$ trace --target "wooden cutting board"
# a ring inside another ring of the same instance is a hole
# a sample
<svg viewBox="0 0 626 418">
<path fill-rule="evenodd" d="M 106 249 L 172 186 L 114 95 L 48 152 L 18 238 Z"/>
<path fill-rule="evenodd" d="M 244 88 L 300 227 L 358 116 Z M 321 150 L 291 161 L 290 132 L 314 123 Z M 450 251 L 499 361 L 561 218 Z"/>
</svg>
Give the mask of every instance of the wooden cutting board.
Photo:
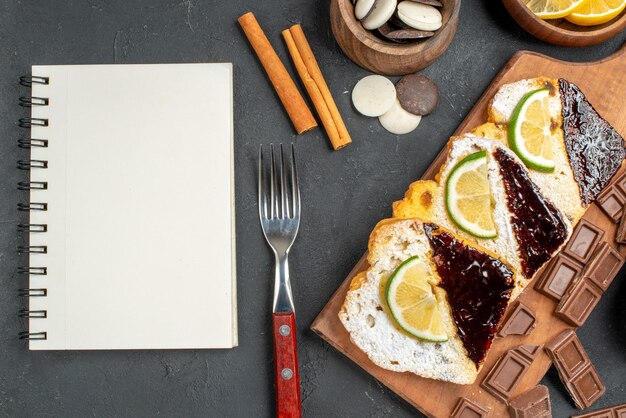
<svg viewBox="0 0 626 418">
<path fill-rule="evenodd" d="M 430 417 L 449 417 L 461 395 L 491 409 L 490 417 L 508 417 L 506 405 L 487 393 L 480 385 L 488 372 L 505 351 L 521 344 L 544 344 L 569 326 L 553 315 L 556 304 L 553 300 L 540 294 L 533 288 L 534 282 L 529 285 L 520 299 L 535 311 L 538 325 L 529 337 L 511 336 L 495 339 L 484 366 L 474 385 L 458 385 L 424 378 L 408 373 L 399 373 L 385 370 L 373 364 L 363 352 L 350 342 L 349 335 L 337 317 L 351 280 L 354 276 L 368 268 L 367 257 L 363 256 L 310 327 L 329 343 L 423 413 Z M 515 54 L 494 80 L 456 131 L 455 135 L 468 131 L 486 121 L 486 111 L 489 101 L 501 84 L 544 75 L 551 78 L 564 78 L 578 85 L 599 113 L 625 137 L 626 131 L 626 70 L 626 46 L 611 57 L 594 63 L 569 63 L 532 52 L 522 51 Z M 513 395 L 521 393 L 537 385 L 552 364 L 542 349 Z M 605 229 L 604 239 L 614 244 L 616 225 L 594 204 L 587 211 L 584 218 Z M 423 178 L 432 179 L 445 159 L 445 147 L 425 173 Z M 626 255 L 626 246 L 620 246 L 621 253 Z"/>
</svg>

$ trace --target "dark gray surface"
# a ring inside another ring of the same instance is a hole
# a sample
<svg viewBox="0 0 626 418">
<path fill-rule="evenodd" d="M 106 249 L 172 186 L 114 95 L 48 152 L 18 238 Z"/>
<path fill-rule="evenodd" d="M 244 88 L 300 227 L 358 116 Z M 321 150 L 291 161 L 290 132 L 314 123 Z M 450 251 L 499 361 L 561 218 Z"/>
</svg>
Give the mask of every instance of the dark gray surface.
<svg viewBox="0 0 626 418">
<path fill-rule="evenodd" d="M 308 330 L 310 324 L 365 250 L 368 234 L 378 220 L 389 215 L 391 202 L 401 196 L 410 182 L 419 177 L 498 71 L 517 50 L 530 49 L 568 60 L 589 61 L 609 56 L 625 42 L 625 33 L 603 45 L 584 49 L 569 49 L 545 45 L 519 29 L 497 0 L 464 0 L 458 34 L 446 54 L 426 71 L 442 89 L 440 107 L 411 134 L 399 138 L 385 132 L 376 120 L 358 116 L 349 104 L 349 90 L 366 72 L 347 60 L 334 41 L 328 23 L 328 1 L 284 0 L 238 2 L 204 1 L 104 1 L 3 0 L 0 4 L 0 112 L 3 118 L 0 127 L 0 281 L 0 414 L 11 417 L 119 417 L 268 416 L 273 415 L 272 354 L 269 331 L 272 259 L 259 230 L 255 200 L 255 161 L 259 144 L 274 141 L 297 141 L 300 162 L 303 203 L 302 226 L 292 254 L 292 277 L 297 306 L 304 415 L 310 417 L 395 417 L 416 415 L 416 411 Z M 14 184 L 26 176 L 14 168 L 21 154 L 14 143 L 19 131 L 15 121 L 25 113 L 15 103 L 24 90 L 17 86 L 17 76 L 29 73 L 30 64 L 204 62 L 225 61 L 234 62 L 238 255 L 239 348 L 223 351 L 30 352 L 15 336 L 27 325 L 15 316 L 21 305 L 15 290 L 25 284 L 16 274 L 16 266 L 27 259 L 16 256 L 15 247 L 24 240 L 16 231 L 18 194 Z M 237 24 L 236 17 L 252 9 L 280 55 L 292 70 L 279 31 L 301 21 L 353 138 L 353 145 L 332 153 L 320 128 L 297 138 Z M 626 402 L 626 284 L 622 272 L 579 334 L 608 390 L 596 407 Z M 553 369 L 543 382 L 549 386 L 556 418 L 576 412 Z"/>
</svg>

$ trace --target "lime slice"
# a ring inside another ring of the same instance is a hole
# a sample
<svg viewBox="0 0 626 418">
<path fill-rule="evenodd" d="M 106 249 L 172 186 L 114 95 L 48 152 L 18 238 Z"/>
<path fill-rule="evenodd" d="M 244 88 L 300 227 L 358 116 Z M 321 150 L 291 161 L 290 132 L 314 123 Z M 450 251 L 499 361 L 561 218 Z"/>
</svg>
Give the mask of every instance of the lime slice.
<svg viewBox="0 0 626 418">
<path fill-rule="evenodd" d="M 472 235 L 482 238 L 496 238 L 497 233 L 492 213 L 493 212 L 491 192 L 487 172 L 487 158 L 486 151 L 481 151 L 470 155 L 459 162 L 452 170 L 446 182 L 445 192 L 446 208 L 450 217 L 458 227 Z"/>
<path fill-rule="evenodd" d="M 551 136 L 552 136 L 552 122 L 549 109 L 549 89 L 539 89 L 526 94 L 517 105 L 512 114 L 508 129 L 508 141 L 511 148 L 528 167 L 544 172 L 553 172 L 555 167 Z"/>
<path fill-rule="evenodd" d="M 589 0 L 525 0 L 526 4 L 535 15 L 541 19 L 556 19 L 564 17 L 584 6 Z"/>
<path fill-rule="evenodd" d="M 434 342 L 442 342 L 448 340 L 437 299 L 429 279 L 433 280 L 424 263 L 415 256 L 406 260 L 394 271 L 387 284 L 385 295 L 388 306 L 394 319 L 401 328 L 408 333 L 421 339 Z"/>
</svg>

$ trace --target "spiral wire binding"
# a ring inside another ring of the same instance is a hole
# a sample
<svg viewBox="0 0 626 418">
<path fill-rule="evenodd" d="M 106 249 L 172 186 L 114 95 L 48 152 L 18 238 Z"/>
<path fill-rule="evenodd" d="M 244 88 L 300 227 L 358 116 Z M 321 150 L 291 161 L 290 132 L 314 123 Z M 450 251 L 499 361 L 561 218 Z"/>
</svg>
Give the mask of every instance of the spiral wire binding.
<svg viewBox="0 0 626 418">
<path fill-rule="evenodd" d="M 27 331 L 23 331 L 19 333 L 19 339 L 34 340 L 46 340 L 47 338 L 47 332 L 39 332 L 31 333 Z"/>
<path fill-rule="evenodd" d="M 27 97 L 20 97 L 19 101 L 19 105 L 23 107 L 43 106 L 47 106 L 49 104 L 49 100 L 48 98 L 44 98 L 38 97 L 31 96 Z"/>
<path fill-rule="evenodd" d="M 46 182 L 30 181 L 26 182 L 18 182 L 18 190 L 34 190 L 32 189 L 41 190 L 46 190 L 48 187 L 48 183 Z"/>
<path fill-rule="evenodd" d="M 31 76 L 21 76 L 20 79 L 20 85 L 27 87 L 32 87 L 33 84 L 37 84 L 48 85 L 49 83 L 49 78 L 47 77 Z"/>
<path fill-rule="evenodd" d="M 36 126 L 47 127 L 48 125 L 48 119 L 42 118 L 36 118 L 28 117 L 26 118 L 20 118 L 19 121 L 19 126 L 23 128 L 32 128 L 30 127 Z"/>
<path fill-rule="evenodd" d="M 17 207 L 19 212 L 20 211 L 24 211 L 28 212 L 33 211 L 47 211 L 47 203 L 34 202 L 30 202 L 28 203 L 18 203 Z"/>
<path fill-rule="evenodd" d="M 17 146 L 22 149 L 43 148 L 48 148 L 48 140 L 28 137 L 17 139 Z M 19 159 L 16 167 L 21 170 L 48 169 L 48 160 L 26 159 Z M 49 98 L 32 96 L 25 96 L 19 98 L 19 105 L 25 108 L 49 105 Z M 43 118 L 25 117 L 18 120 L 19 127 L 30 130 L 31 127 L 47 127 L 49 123 L 48 119 Z M 48 211 L 48 202 L 19 202 L 16 209 L 21 212 L 42 211 Z M 48 181 L 20 181 L 17 185 L 19 191 L 48 190 Z M 28 223 L 18 223 L 18 231 L 28 233 L 44 233 L 48 231 L 48 224 Z M 47 297 L 48 293 L 47 288 L 19 288 L 17 296 L 26 298 L 37 297 Z M 32 76 L 22 76 L 19 80 L 20 86 L 31 87 L 35 84 L 48 85 L 50 81 L 48 77 Z M 17 249 L 18 254 L 47 254 L 47 245 L 20 245 Z M 20 266 L 16 272 L 21 275 L 47 276 L 47 267 Z M 47 318 L 47 310 L 37 310 L 21 309 L 18 313 L 19 317 L 28 319 Z M 47 340 L 47 332 L 37 332 L 23 331 L 18 334 L 19 339 L 28 340 Z"/>
<path fill-rule="evenodd" d="M 18 146 L 21 148 L 26 149 L 30 149 L 34 147 L 40 147 L 47 148 L 48 146 L 48 140 L 37 139 L 31 138 L 25 139 L 22 138 L 18 139 Z"/>
<path fill-rule="evenodd" d="M 18 296 L 23 297 L 43 297 L 47 296 L 47 289 L 43 288 L 39 288 L 35 289 L 31 288 L 21 288 L 19 289 L 18 290 Z"/>
<path fill-rule="evenodd" d="M 23 170 L 29 170 L 32 168 L 41 168 L 45 169 L 48 168 L 48 162 L 44 160 L 34 160 L 30 159 L 32 160 L 18 160 L 18 164 L 17 168 Z"/>
<path fill-rule="evenodd" d="M 38 275 L 47 275 L 47 267 L 30 267 L 19 266 L 18 269 L 17 273 L 19 274 Z"/>
</svg>

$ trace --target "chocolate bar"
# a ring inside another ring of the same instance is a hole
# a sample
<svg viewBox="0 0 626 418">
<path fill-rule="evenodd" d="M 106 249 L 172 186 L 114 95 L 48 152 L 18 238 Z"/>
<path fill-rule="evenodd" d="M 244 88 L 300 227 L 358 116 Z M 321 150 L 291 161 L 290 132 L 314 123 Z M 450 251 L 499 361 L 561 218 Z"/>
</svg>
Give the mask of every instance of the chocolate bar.
<svg viewBox="0 0 626 418">
<path fill-rule="evenodd" d="M 503 337 L 510 335 L 529 335 L 536 326 L 536 321 L 534 312 L 522 302 L 518 302 L 513 310 L 501 327 L 500 331 L 498 332 L 498 336 Z"/>
<path fill-rule="evenodd" d="M 495 397 L 506 403 L 519 384 L 531 365 L 531 361 L 514 349 L 506 352 L 493 367 L 481 384 L 482 387 Z"/>
<path fill-rule="evenodd" d="M 549 265 L 535 286 L 537 291 L 558 301 L 562 298 L 571 282 L 573 281 L 583 268 L 581 264 L 563 254 L 559 254 Z"/>
<path fill-rule="evenodd" d="M 572 284 L 565 295 L 557 306 L 555 311 L 555 315 L 567 323 L 576 327 L 582 326 L 600 300 L 602 293 L 588 278 L 582 278 Z"/>
<path fill-rule="evenodd" d="M 616 186 L 609 186 L 598 196 L 597 201 L 598 205 L 607 216 L 616 223 L 619 222 L 623 212 L 624 205 L 626 202 L 626 198 Z"/>
<path fill-rule="evenodd" d="M 584 409 L 589 407 L 604 394 L 605 388 L 578 338 L 573 330 L 566 330 L 554 338 L 546 345 L 546 349 L 556 368 L 562 381 L 579 409 Z"/>
<path fill-rule="evenodd" d="M 513 418 L 552 418 L 550 400 L 548 388 L 543 385 L 539 385 L 510 400 L 509 405 L 510 416 Z"/>
<path fill-rule="evenodd" d="M 585 219 L 581 219 L 572 234 L 572 236 L 563 250 L 563 253 L 569 256 L 583 265 L 587 263 L 604 234 L 603 230 Z"/>
<path fill-rule="evenodd" d="M 615 239 L 617 243 L 624 244 L 626 244 L 626 211 L 624 211 L 617 230 Z"/>
<path fill-rule="evenodd" d="M 461 398 L 453 411 L 450 416 L 452 418 L 478 418 L 487 417 L 489 411 L 485 408 L 466 398 Z"/>
<path fill-rule="evenodd" d="M 619 252 L 612 247 L 608 242 L 603 242 L 595 252 L 590 262 L 583 268 L 582 276 L 590 280 L 604 291 L 606 291 L 624 263 L 624 259 Z"/>
</svg>

